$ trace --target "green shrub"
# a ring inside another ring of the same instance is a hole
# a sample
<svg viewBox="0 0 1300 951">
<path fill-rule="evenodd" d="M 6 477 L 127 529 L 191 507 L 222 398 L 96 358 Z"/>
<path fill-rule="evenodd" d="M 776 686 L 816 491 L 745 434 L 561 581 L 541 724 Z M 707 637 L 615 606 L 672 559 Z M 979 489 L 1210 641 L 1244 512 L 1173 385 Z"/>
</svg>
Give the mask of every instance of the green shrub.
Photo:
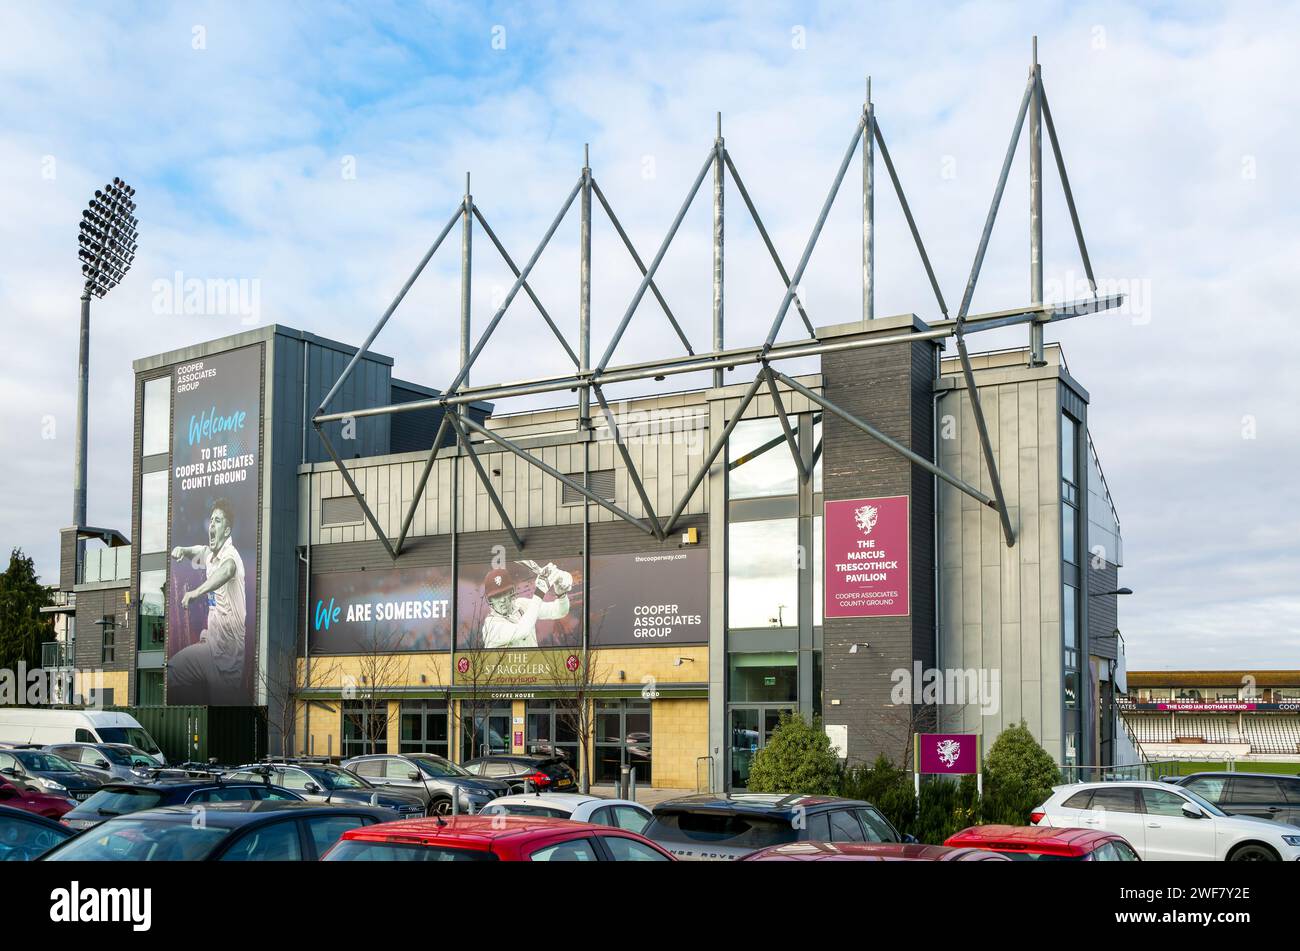
<svg viewBox="0 0 1300 951">
<path fill-rule="evenodd" d="M 901 832 L 908 833 L 915 821 L 917 806 L 914 791 L 912 774 L 894 764 L 882 753 L 871 766 L 862 765 L 845 769 L 837 796 L 871 802 Z"/>
<path fill-rule="evenodd" d="M 777 727 L 763 749 L 758 751 L 751 764 L 747 788 L 753 792 L 818 794 L 822 795 L 835 794 L 840 787 L 842 767 L 818 718 L 809 723 L 797 714 L 784 713 Z"/>
<path fill-rule="evenodd" d="M 984 762 L 984 798 L 980 812 L 981 822 L 988 824 L 1028 825 L 1031 811 L 1049 796 L 1052 787 L 1062 781 L 1059 770 L 1051 757 L 1034 738 L 1022 720 L 1018 725 L 1006 729 L 990 747 Z"/>
</svg>

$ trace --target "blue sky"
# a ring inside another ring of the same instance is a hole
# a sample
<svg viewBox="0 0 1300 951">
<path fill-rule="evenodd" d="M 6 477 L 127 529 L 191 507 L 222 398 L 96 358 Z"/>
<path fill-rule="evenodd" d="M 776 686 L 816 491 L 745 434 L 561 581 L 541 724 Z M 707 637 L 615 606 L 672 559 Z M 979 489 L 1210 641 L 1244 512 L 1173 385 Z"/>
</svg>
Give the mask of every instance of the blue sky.
<svg viewBox="0 0 1300 951">
<path fill-rule="evenodd" d="M 1291 4 L 943 4 L 747 4 L 643 6 L 414 4 L 8 4 L 0 37 L 1 304 L 10 332 L 0 372 L 9 423 L 1 431 L 4 543 L 28 549 L 48 579 L 57 573 L 56 529 L 69 521 L 76 340 L 76 222 L 92 190 L 117 173 L 139 188 L 142 247 L 130 277 L 93 311 L 90 521 L 125 526 L 129 508 L 131 359 L 242 329 L 242 315 L 157 312 L 154 282 L 188 278 L 257 282 L 258 319 L 359 341 L 452 211 L 471 170 L 475 198 L 517 261 L 526 259 L 577 176 L 589 142 L 593 170 L 644 257 L 651 256 L 712 142 L 715 111 L 722 110 L 726 142 L 785 260 L 796 260 L 861 107 L 864 77 L 871 73 L 878 114 L 950 304 L 959 300 L 1026 74 L 1033 33 L 1098 276 L 1136 297 L 1131 312 L 1069 323 L 1051 332 L 1092 397 L 1092 430 L 1125 527 L 1123 628 L 1135 666 L 1295 666 L 1300 633 L 1299 377 L 1287 368 L 1300 233 L 1294 184 L 1300 14 Z M 458 255 L 448 247 L 376 344 L 404 377 L 439 387 L 455 370 Z M 858 208 L 852 186 L 836 205 L 803 286 L 815 323 L 850 320 L 857 308 Z M 729 223 L 728 341 L 752 340 L 764 331 L 782 290 L 732 190 Z M 1023 151 L 1015 167 L 973 309 L 992 310 L 1027 302 L 1027 191 Z M 664 263 L 660 284 L 695 341 L 708 337 L 708 201 L 698 201 Z M 933 301 L 893 200 L 878 199 L 878 312 L 934 315 Z M 522 297 L 485 353 L 479 378 L 535 376 L 563 368 L 564 356 Z M 593 339 L 608 338 L 637 277 L 608 228 L 596 228 Z M 539 294 L 564 327 L 575 324 L 577 227 L 570 219 L 534 272 Z M 1046 286 L 1066 298 L 1082 274 L 1054 171 L 1047 172 Z M 475 264 L 475 325 L 488 320 L 510 277 L 481 243 Z M 619 354 L 675 353 L 661 317 L 644 304 Z M 980 347 L 1022 345 L 1020 333 L 982 337 Z"/>
</svg>

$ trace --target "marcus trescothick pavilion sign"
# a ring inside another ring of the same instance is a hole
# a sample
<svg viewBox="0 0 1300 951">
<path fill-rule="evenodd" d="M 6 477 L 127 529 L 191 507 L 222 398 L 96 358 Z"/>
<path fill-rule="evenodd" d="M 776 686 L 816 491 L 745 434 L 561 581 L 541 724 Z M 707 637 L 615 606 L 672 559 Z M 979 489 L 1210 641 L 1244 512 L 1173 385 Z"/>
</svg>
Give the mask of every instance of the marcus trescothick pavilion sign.
<svg viewBox="0 0 1300 951">
<path fill-rule="evenodd" d="M 909 496 L 886 497 L 825 502 L 824 521 L 825 544 L 824 557 L 825 594 L 824 617 L 834 618 L 906 616 L 910 614 Z"/>
</svg>

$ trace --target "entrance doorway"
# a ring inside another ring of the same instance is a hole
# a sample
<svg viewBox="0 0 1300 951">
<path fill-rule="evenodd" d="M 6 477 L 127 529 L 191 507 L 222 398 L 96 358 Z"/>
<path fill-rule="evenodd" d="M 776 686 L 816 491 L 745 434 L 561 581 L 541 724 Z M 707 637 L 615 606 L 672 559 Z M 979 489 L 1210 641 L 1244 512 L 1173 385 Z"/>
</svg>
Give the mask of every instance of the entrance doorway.
<svg viewBox="0 0 1300 951">
<path fill-rule="evenodd" d="M 782 715 L 794 712 L 794 704 L 764 704 L 758 705 L 732 706 L 730 713 L 730 746 L 731 754 L 730 787 L 734 789 L 747 789 L 752 761 L 757 752 L 766 746 L 779 723 Z"/>
<path fill-rule="evenodd" d="M 512 753 L 511 736 L 512 713 L 510 708 L 501 708 L 470 710 L 462 703 L 462 761 L 482 756 Z"/>
<path fill-rule="evenodd" d="M 601 784 L 618 783 L 622 765 L 635 767 L 637 784 L 653 785 L 651 750 L 651 705 L 649 701 L 622 700 L 618 701 L 601 701 L 596 704 L 593 769 L 595 782 Z"/>
</svg>

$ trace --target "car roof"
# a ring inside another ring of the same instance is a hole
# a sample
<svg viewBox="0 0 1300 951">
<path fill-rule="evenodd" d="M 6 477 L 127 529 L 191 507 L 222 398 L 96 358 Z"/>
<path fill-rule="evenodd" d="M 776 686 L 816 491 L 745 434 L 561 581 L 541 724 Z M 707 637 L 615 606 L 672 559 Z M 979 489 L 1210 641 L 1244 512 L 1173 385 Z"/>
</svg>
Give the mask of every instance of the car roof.
<svg viewBox="0 0 1300 951">
<path fill-rule="evenodd" d="M 721 814 L 766 815 L 782 815 L 801 809 L 805 811 L 834 806 L 866 807 L 871 805 L 864 801 L 817 795 L 786 794 L 732 793 L 728 794 L 701 794 L 686 796 L 660 802 L 652 809 L 655 815 L 689 812 L 715 812 Z"/>
<path fill-rule="evenodd" d="M 602 806 L 611 805 L 631 806 L 648 810 L 648 807 L 634 801 L 625 799 L 614 799 L 590 794 L 551 792 L 530 792 L 507 795 L 493 800 L 492 805 L 503 804 L 524 804 L 532 802 L 572 812 L 582 805 L 597 803 Z"/>
<path fill-rule="evenodd" d="M 796 841 L 767 847 L 745 857 L 745 861 L 784 860 L 811 861 L 952 861 L 981 850 L 914 843 L 888 843 Z"/>
<path fill-rule="evenodd" d="M 30 811 L 13 807 L 0 805 L 0 818 L 10 818 L 27 820 L 43 827 L 55 829 L 70 833 L 72 830 L 57 821 Z"/>
<path fill-rule="evenodd" d="M 469 759 L 465 763 L 482 762 L 512 762 L 538 764 L 562 761 L 562 757 L 534 754 L 488 754 Z"/>
<path fill-rule="evenodd" d="M 1115 780 L 1117 781 L 1085 782 L 1059 785 L 1052 787 L 1055 794 L 1067 791 L 1082 791 L 1086 789 L 1129 787 L 1160 789 L 1168 789 L 1172 784 L 1160 781 L 1150 780 Z"/>
<path fill-rule="evenodd" d="M 1176 777 L 1180 782 L 1195 778 L 1210 777 L 1218 777 L 1227 778 L 1238 777 L 1276 779 L 1295 781 L 1300 780 L 1300 773 L 1295 774 L 1260 772 L 1249 772 L 1238 770 L 1230 771 L 1200 771 Z M 1300 770 L 1300 764 L 1296 765 Z"/>
<path fill-rule="evenodd" d="M 603 833 L 616 833 L 621 831 L 569 820 L 549 817 L 522 816 L 460 815 L 442 819 L 432 818 L 398 820 L 350 830 L 344 834 L 344 839 L 382 842 L 391 841 L 431 846 L 449 845 L 486 850 L 496 841 L 507 839 L 524 842 L 532 839 L 549 837 L 558 833 L 598 829 Z"/>
<path fill-rule="evenodd" d="M 1037 826 L 986 825 L 966 828 L 948 838 L 945 844 L 952 846 L 968 846 L 1052 854 L 1083 855 L 1092 851 L 1104 842 L 1124 838 L 1116 833 L 1095 829 Z"/>
<path fill-rule="evenodd" d="M 391 810 L 352 803 L 340 803 L 336 804 L 292 801 L 253 800 L 237 800 L 207 803 L 203 805 L 204 818 L 207 825 L 223 828 L 237 828 L 257 821 L 291 813 L 300 817 L 325 816 L 353 812 L 391 819 Z M 129 819 L 163 822 L 191 822 L 194 816 L 193 807 L 188 805 L 169 805 L 135 812 L 106 820 L 110 822 Z"/>
</svg>

